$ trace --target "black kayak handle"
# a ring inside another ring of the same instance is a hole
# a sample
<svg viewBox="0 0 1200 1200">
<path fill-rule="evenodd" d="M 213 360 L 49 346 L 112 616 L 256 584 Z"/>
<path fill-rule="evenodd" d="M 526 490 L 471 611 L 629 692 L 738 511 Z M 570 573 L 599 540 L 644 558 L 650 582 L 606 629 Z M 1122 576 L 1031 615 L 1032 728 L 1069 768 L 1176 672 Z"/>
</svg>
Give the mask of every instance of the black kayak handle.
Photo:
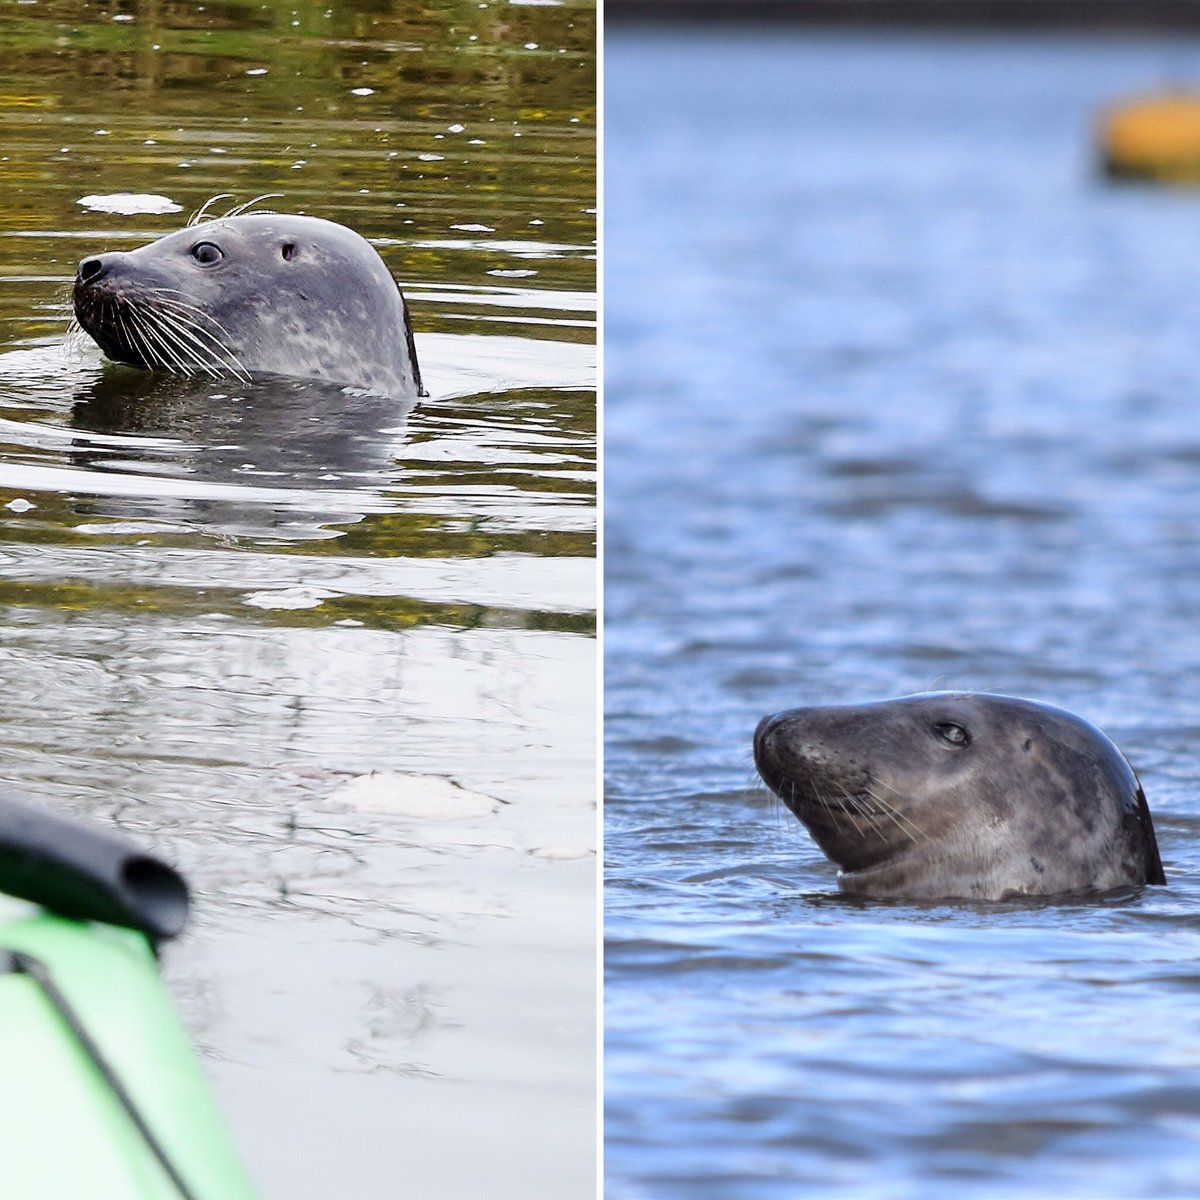
<svg viewBox="0 0 1200 1200">
<path fill-rule="evenodd" d="M 173 867 L 144 851 L 131 840 L 92 821 L 53 813 L 0 795 L 0 892 L 35 903 L 57 914 L 74 919 L 97 921 L 137 929 L 156 942 L 178 935 L 186 924 L 189 901 L 187 884 Z"/>
</svg>

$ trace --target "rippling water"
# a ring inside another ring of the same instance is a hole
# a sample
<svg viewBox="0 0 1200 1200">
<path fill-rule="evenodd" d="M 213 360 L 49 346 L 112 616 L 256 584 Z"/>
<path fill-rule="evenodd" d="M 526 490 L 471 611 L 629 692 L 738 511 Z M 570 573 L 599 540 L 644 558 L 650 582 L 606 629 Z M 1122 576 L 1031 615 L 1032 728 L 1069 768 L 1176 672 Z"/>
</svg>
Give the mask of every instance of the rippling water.
<svg viewBox="0 0 1200 1200">
<path fill-rule="evenodd" d="M 0 11 L 6 70 L 0 89 L 0 663 L 4 780 L 47 803 L 113 818 L 178 861 L 197 889 L 197 919 L 165 965 L 237 1139 L 266 1197 L 590 1195 L 594 1181 L 595 13 L 587 3 L 115 4 L 38 0 Z M 130 248 L 173 229 L 216 192 L 341 221 L 373 241 L 408 295 L 429 399 L 413 409 L 304 382 L 188 382 L 104 364 L 94 347 L 63 348 L 74 263 L 97 250 Z M 178 213 L 116 215 L 114 193 L 164 195 Z M 459 808 L 439 802 L 448 778 L 468 791 Z M 376 771 L 376 789 L 347 787 Z"/>
<path fill-rule="evenodd" d="M 1200 582 L 1200 194 L 1105 185 L 1094 171 L 1091 131 L 1099 106 L 1128 91 L 1200 77 L 1198 43 L 614 29 L 607 42 L 606 441 L 606 1193 L 615 1198 L 1192 1196 L 1200 1150 L 1200 768 L 1197 764 Z M 1170 885 L 1096 902 L 948 905 L 848 900 L 805 831 L 755 783 L 749 740 L 759 716 L 785 707 L 887 697 L 937 686 L 993 689 L 1044 698 L 1089 716 L 1121 744 L 1142 774 Z"/>
</svg>

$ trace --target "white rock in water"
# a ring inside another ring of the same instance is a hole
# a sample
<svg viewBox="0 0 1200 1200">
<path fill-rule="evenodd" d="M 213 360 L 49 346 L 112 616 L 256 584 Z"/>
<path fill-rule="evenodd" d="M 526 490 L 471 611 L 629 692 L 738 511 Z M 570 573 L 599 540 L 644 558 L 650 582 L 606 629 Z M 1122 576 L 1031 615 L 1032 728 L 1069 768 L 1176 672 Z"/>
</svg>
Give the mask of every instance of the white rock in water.
<svg viewBox="0 0 1200 1200">
<path fill-rule="evenodd" d="M 359 811 L 400 816 L 418 820 L 439 821 L 464 820 L 492 815 L 499 810 L 502 802 L 493 797 L 466 789 L 446 777 L 403 773 L 375 772 L 351 780 L 333 791 L 328 799 Z"/>
<path fill-rule="evenodd" d="M 76 201 L 80 206 L 93 211 L 123 215 L 144 214 L 168 214 L 182 211 L 182 206 L 161 195 L 154 194 L 114 193 L 88 195 Z"/>
</svg>

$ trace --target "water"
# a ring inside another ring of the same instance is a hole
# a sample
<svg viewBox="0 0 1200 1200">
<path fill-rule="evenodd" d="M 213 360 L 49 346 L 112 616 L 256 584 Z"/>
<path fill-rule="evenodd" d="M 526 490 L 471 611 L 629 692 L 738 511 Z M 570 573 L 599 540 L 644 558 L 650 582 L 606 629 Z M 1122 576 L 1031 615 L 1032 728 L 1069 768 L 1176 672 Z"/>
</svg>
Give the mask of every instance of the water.
<svg viewBox="0 0 1200 1200">
<path fill-rule="evenodd" d="M 165 959 L 166 976 L 263 1197 L 591 1195 L 595 1163 L 595 588 L 594 13 L 588 4 L 469 3 L 108 5 L 37 0 L 0 12 L 6 71 L 0 107 L 0 663 L 4 781 L 45 804 L 112 819 L 180 864 L 196 887 L 196 919 Z M 81 256 L 132 247 L 177 227 L 207 198 L 222 192 L 348 223 L 374 242 L 408 295 L 429 399 L 413 409 L 306 383 L 188 383 L 103 364 L 94 348 L 63 355 L 70 279 Z M 161 194 L 182 211 L 117 213 L 86 196 Z M 469 793 L 458 816 L 442 801 L 449 779 Z"/>
<path fill-rule="evenodd" d="M 797 1197 L 1178 1197 L 1195 1195 L 1200 1146 L 1200 767 L 1200 653 L 1199 194 L 1105 184 L 1095 173 L 1094 119 L 1113 97 L 1200 75 L 1200 43 L 1059 38 L 925 37 L 615 27 L 606 46 L 606 1175 L 613 1200 L 770 1200 Z M 936 687 L 992 689 L 1038 697 L 1078 711 L 1112 734 L 1142 773 L 1170 885 L 1097 901 L 976 905 L 857 901 L 837 895 L 835 873 L 800 827 L 755 781 L 749 743 L 759 716 L 785 707 L 880 698 Z"/>
</svg>

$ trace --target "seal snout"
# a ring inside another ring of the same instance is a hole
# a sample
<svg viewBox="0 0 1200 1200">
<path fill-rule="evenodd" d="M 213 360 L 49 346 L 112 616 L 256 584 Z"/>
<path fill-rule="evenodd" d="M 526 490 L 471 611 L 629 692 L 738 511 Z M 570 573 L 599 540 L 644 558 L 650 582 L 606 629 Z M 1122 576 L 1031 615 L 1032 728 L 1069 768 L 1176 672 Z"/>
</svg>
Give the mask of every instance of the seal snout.
<svg viewBox="0 0 1200 1200">
<path fill-rule="evenodd" d="M 777 757 L 777 750 L 774 744 L 777 738 L 777 732 L 785 714 L 771 714 L 761 719 L 756 728 L 753 740 L 753 750 L 756 767 L 769 786 L 774 767 L 774 761 Z"/>
<path fill-rule="evenodd" d="M 753 745 L 755 765 L 766 784 L 790 804 L 796 802 L 798 784 L 805 787 L 836 786 L 853 790 L 860 787 L 867 772 L 860 756 L 847 748 L 837 729 L 829 727 L 828 710 L 813 708 L 796 708 L 763 717 L 756 728 Z"/>
<path fill-rule="evenodd" d="M 85 258 L 78 263 L 74 284 L 75 295 L 113 290 L 117 286 L 127 286 L 132 282 L 139 282 L 137 276 L 130 280 L 130 254 L 122 251 L 111 251 Z M 140 282 L 145 285 L 153 285 L 160 282 L 143 269 Z"/>
<path fill-rule="evenodd" d="M 754 734 L 753 742 L 756 759 L 759 757 L 760 749 L 765 742 L 766 737 L 770 729 L 776 720 L 776 715 L 772 714 L 764 717 L 759 721 Z"/>
<path fill-rule="evenodd" d="M 806 779 L 815 767 L 819 755 L 809 743 L 804 718 L 807 710 L 793 709 L 766 716 L 759 722 L 754 734 L 753 747 L 755 765 L 761 777 L 770 789 L 790 802 L 795 801 L 795 785 L 801 779 Z"/>
</svg>

